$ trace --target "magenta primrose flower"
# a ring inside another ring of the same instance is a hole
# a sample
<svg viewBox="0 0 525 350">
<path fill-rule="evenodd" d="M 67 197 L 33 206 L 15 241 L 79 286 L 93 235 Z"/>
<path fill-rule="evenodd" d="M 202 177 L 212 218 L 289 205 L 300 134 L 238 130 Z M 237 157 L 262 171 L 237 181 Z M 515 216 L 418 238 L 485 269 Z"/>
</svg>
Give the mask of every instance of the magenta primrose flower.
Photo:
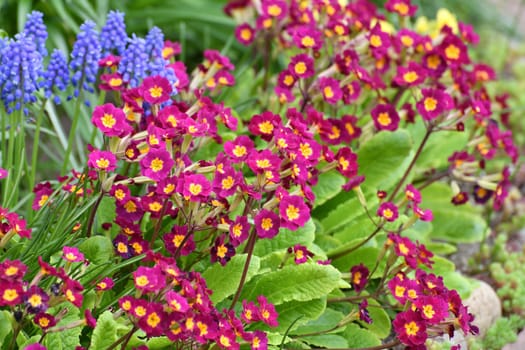
<svg viewBox="0 0 525 350">
<path fill-rule="evenodd" d="M 254 143 L 249 137 L 244 135 L 241 135 L 232 141 L 226 141 L 224 144 L 224 149 L 225 153 L 229 156 L 231 160 L 235 163 L 241 162 L 246 160 L 249 154 L 255 147 Z"/>
<path fill-rule="evenodd" d="M 238 246 L 242 243 L 248 238 L 250 230 L 250 225 L 246 216 L 237 216 L 234 222 L 230 226 L 229 233 L 230 237 L 230 241 L 234 247 Z"/>
<path fill-rule="evenodd" d="M 331 104 L 335 104 L 343 97 L 343 92 L 339 85 L 339 81 L 337 79 L 330 77 L 321 77 L 318 82 L 320 90 L 325 101 Z"/>
<path fill-rule="evenodd" d="M 78 248 L 74 247 L 63 246 L 63 251 L 63 255 L 62 255 L 65 260 L 69 262 L 83 262 L 85 259 L 84 254 L 80 252 Z"/>
<path fill-rule="evenodd" d="M 279 205 L 279 213 L 282 220 L 280 225 L 291 230 L 295 230 L 303 226 L 310 218 L 310 208 L 306 205 L 303 197 L 295 195 L 285 196 L 280 202 Z"/>
<path fill-rule="evenodd" d="M 141 170 L 142 175 L 146 176 L 154 180 L 159 181 L 168 176 L 174 164 L 174 162 L 169 153 L 165 149 L 157 148 L 151 148 L 146 155 L 140 162 Z"/>
<path fill-rule="evenodd" d="M 288 70 L 294 74 L 298 78 L 308 78 L 314 75 L 314 62 L 313 58 L 306 54 L 299 54 L 292 57 L 288 67 Z"/>
<path fill-rule="evenodd" d="M 147 77 L 143 80 L 142 84 L 139 88 L 141 94 L 144 100 L 149 103 L 154 104 L 160 104 L 168 101 L 173 90 L 170 83 L 168 79 L 157 75 L 158 76 L 153 76 Z"/>
<path fill-rule="evenodd" d="M 139 266 L 135 272 L 133 272 L 134 283 L 136 288 L 141 291 L 146 293 L 151 292 L 157 292 L 166 286 L 165 278 L 160 269 L 156 267 L 151 268 L 143 266 Z"/>
<path fill-rule="evenodd" d="M 398 209 L 396 205 L 390 202 L 383 202 L 379 207 L 377 211 L 377 215 L 385 219 L 386 221 L 391 222 L 395 221 L 398 217 Z"/>
<path fill-rule="evenodd" d="M 122 137 L 132 132 L 132 127 L 128 123 L 125 114 L 122 109 L 115 107 L 112 103 L 107 103 L 107 104 L 96 106 L 93 112 L 92 117 L 92 123 L 103 132 L 106 136 L 111 137 L 115 136 Z"/>
<path fill-rule="evenodd" d="M 188 175 L 185 175 L 182 180 L 183 186 L 182 190 L 182 194 L 185 199 L 192 201 L 203 201 L 208 197 L 211 192 L 211 184 L 205 176 L 201 174 L 192 174 Z"/>
<path fill-rule="evenodd" d="M 371 113 L 373 120 L 375 126 L 377 130 L 384 130 L 393 131 L 397 130 L 400 120 L 400 118 L 395 108 L 390 104 L 380 104 L 372 109 Z"/>
<path fill-rule="evenodd" d="M 416 103 L 416 107 L 418 111 L 424 120 L 431 120 L 436 118 L 444 112 L 450 110 L 454 108 L 454 103 L 452 97 L 447 93 L 440 89 L 425 88 L 421 91 L 423 96 L 421 100 Z"/>
<path fill-rule="evenodd" d="M 253 41 L 255 37 L 255 30 L 247 23 L 243 23 L 236 27 L 235 32 L 236 39 L 242 44 L 246 46 L 250 45 Z"/>
<path fill-rule="evenodd" d="M 279 216 L 275 213 L 271 211 L 265 209 L 261 209 L 254 218 L 254 222 L 257 235 L 261 238 L 273 238 L 278 234 L 280 226 L 280 220 Z"/>
<path fill-rule="evenodd" d="M 112 152 L 108 151 L 93 150 L 89 155 L 88 160 L 88 166 L 91 168 L 103 171 L 110 172 L 116 169 L 117 161 L 116 156 Z"/>
<path fill-rule="evenodd" d="M 353 266 L 351 269 L 351 282 L 352 286 L 357 293 L 361 292 L 365 287 L 368 281 L 369 274 L 369 270 L 366 266 L 361 263 L 361 264 Z"/>
<path fill-rule="evenodd" d="M 258 317 L 265 323 L 271 327 L 277 327 L 278 323 L 277 319 L 278 315 L 275 309 L 274 305 L 268 302 L 268 300 L 262 294 L 256 298 L 259 304 Z"/>
<path fill-rule="evenodd" d="M 411 310 L 407 310 L 397 314 L 393 322 L 393 326 L 396 333 L 399 339 L 405 344 L 411 346 L 415 346 L 424 344 L 427 338 L 426 326 L 424 321 L 421 317 L 419 313 Z"/>
</svg>

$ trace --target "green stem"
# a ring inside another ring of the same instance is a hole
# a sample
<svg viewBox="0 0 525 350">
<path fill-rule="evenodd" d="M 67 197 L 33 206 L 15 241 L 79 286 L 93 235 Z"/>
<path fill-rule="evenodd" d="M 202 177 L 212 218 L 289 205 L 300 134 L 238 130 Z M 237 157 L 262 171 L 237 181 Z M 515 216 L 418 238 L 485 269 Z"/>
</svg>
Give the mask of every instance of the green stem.
<svg viewBox="0 0 525 350">
<path fill-rule="evenodd" d="M 127 333 L 118 339 L 105 350 L 112 350 L 116 348 L 119 344 L 123 343 L 122 347 L 120 348 L 125 349 L 125 347 L 131 338 L 131 337 L 138 329 L 138 327 L 134 325 L 132 329 Z"/>
<path fill-rule="evenodd" d="M 332 255 L 328 254 L 327 257 L 330 259 L 334 260 L 351 253 L 352 252 L 358 249 L 364 245 L 368 242 L 379 233 L 382 227 L 382 225 L 376 228 L 367 238 L 356 245 L 349 248 L 343 251 L 336 253 Z"/>
<path fill-rule="evenodd" d="M 433 131 L 433 125 L 429 125 L 423 138 L 413 158 L 408 167 L 392 192 L 388 197 L 387 201 L 392 201 L 395 197 L 401 188 L 421 154 L 430 136 Z"/>
<path fill-rule="evenodd" d="M 89 217 L 88 222 L 86 233 L 86 237 L 90 237 L 91 235 L 93 225 L 95 216 L 98 208 L 103 198 L 104 194 L 105 193 L 101 190 L 98 198 L 91 210 Z"/>
<path fill-rule="evenodd" d="M 65 175 L 68 169 L 70 162 L 70 158 L 72 153 L 73 145 L 75 139 L 77 126 L 78 126 L 78 122 L 80 118 L 80 114 L 82 102 L 82 92 L 83 92 L 82 88 L 84 81 L 84 74 L 79 82 L 79 94 L 75 106 L 72 124 L 69 134 L 67 146 L 61 173 Z"/>
<path fill-rule="evenodd" d="M 41 109 L 36 118 L 36 127 L 34 135 L 32 153 L 31 163 L 30 178 L 30 184 L 29 190 L 32 190 L 35 184 L 36 173 L 38 153 L 39 149 L 39 141 L 42 121 L 45 107 L 47 100 L 45 98 L 42 102 Z"/>
<path fill-rule="evenodd" d="M 255 243 L 257 237 L 256 230 L 252 228 L 252 231 L 248 241 L 246 250 L 247 256 L 237 290 L 235 294 L 229 309 L 232 310 L 239 299 L 240 295 L 242 291 L 246 280 L 247 274 L 253 253 Z"/>
</svg>

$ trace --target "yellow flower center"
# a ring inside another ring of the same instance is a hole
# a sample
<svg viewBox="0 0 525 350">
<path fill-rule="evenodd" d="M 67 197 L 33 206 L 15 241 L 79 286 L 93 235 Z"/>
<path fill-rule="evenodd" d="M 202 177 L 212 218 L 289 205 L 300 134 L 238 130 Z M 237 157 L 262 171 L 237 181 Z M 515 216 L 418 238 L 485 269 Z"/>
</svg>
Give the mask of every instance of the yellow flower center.
<svg viewBox="0 0 525 350">
<path fill-rule="evenodd" d="M 419 327 L 414 320 L 409 323 L 405 324 L 405 329 L 406 333 L 410 336 L 416 336 L 419 330 Z"/>
<path fill-rule="evenodd" d="M 295 206 L 290 204 L 287 208 L 286 211 L 286 215 L 289 220 L 296 220 L 298 217 L 299 219 L 299 208 L 295 207 Z"/>
<path fill-rule="evenodd" d="M 328 86 L 324 88 L 323 91 L 324 96 L 329 99 L 333 97 L 334 95 L 334 93 L 331 87 L 329 86 Z"/>
<path fill-rule="evenodd" d="M 312 37 L 307 35 L 301 39 L 301 44 L 305 47 L 309 48 L 314 46 L 315 45 L 315 41 Z"/>
<path fill-rule="evenodd" d="M 273 226 L 273 222 L 271 218 L 263 218 L 261 221 L 261 227 L 266 231 L 270 230 Z"/>
<path fill-rule="evenodd" d="M 301 62 L 296 63 L 294 67 L 295 73 L 300 75 L 305 73 L 307 71 L 307 67 L 305 63 L 301 61 Z"/>
<path fill-rule="evenodd" d="M 388 113 L 387 112 L 383 112 L 379 114 L 378 119 L 378 123 L 383 126 L 387 126 L 391 124 L 392 121 Z"/>
<path fill-rule="evenodd" d="M 382 45 L 382 41 L 379 35 L 378 35 L 375 34 L 370 37 L 370 45 L 376 48 L 381 46 Z"/>
<path fill-rule="evenodd" d="M 42 300 L 41 296 L 37 294 L 33 294 L 28 300 L 32 307 L 36 307 L 41 305 L 42 301 Z"/>
<path fill-rule="evenodd" d="M 234 184 L 234 180 L 232 176 L 229 176 L 227 177 L 221 181 L 221 185 L 223 189 L 228 190 L 232 188 Z"/>
<path fill-rule="evenodd" d="M 278 17 L 280 14 L 281 16 L 282 11 L 281 7 L 277 5 L 270 5 L 268 8 L 268 14 L 273 17 Z"/>
<path fill-rule="evenodd" d="M 274 128 L 273 124 L 268 121 L 265 121 L 259 124 L 259 129 L 262 133 L 267 134 L 271 134 L 274 129 Z"/>
<path fill-rule="evenodd" d="M 141 275 L 143 276 L 138 276 L 135 280 L 136 285 L 140 287 L 143 287 L 149 284 L 149 278 L 148 280 L 147 276 Z"/>
<path fill-rule="evenodd" d="M 460 49 L 456 46 L 452 44 L 449 44 L 445 50 L 445 54 L 448 59 L 456 60 L 459 59 L 460 51 Z"/>
<path fill-rule="evenodd" d="M 163 90 L 163 88 L 155 85 L 155 86 L 149 89 L 150 96 L 154 98 L 158 98 L 162 96 Z"/>
<path fill-rule="evenodd" d="M 150 314 L 147 319 L 147 323 L 150 327 L 154 328 L 157 327 L 161 320 L 157 313 L 155 312 L 154 312 Z"/>
<path fill-rule="evenodd" d="M 428 304 L 423 306 L 423 313 L 428 319 L 432 319 L 436 313 L 432 305 Z"/>
<path fill-rule="evenodd" d="M 413 71 L 409 71 L 403 75 L 403 78 L 406 82 L 411 83 L 417 80 L 419 76 L 418 75 L 417 73 Z"/>
<path fill-rule="evenodd" d="M 192 182 L 189 186 L 189 192 L 193 195 L 195 196 L 201 193 L 202 191 L 202 185 L 193 183 Z"/>
<path fill-rule="evenodd" d="M 15 289 L 6 289 L 3 294 L 3 299 L 10 302 L 14 300 L 18 297 L 19 294 L 18 293 Z"/>
<path fill-rule="evenodd" d="M 158 158 L 154 158 L 151 162 L 150 167 L 150 169 L 154 171 L 154 172 L 158 172 L 163 169 L 164 161 Z"/>
<path fill-rule="evenodd" d="M 110 114 L 107 113 L 103 115 L 101 119 L 103 125 L 107 128 L 112 128 L 116 123 L 116 119 Z"/>
<path fill-rule="evenodd" d="M 101 169 L 107 169 L 109 167 L 110 163 L 108 159 L 102 158 L 100 158 L 96 160 L 97 167 Z"/>
<path fill-rule="evenodd" d="M 435 110 L 437 106 L 437 100 L 431 97 L 426 97 L 424 101 L 424 105 L 425 109 L 426 110 L 430 112 Z"/>
</svg>

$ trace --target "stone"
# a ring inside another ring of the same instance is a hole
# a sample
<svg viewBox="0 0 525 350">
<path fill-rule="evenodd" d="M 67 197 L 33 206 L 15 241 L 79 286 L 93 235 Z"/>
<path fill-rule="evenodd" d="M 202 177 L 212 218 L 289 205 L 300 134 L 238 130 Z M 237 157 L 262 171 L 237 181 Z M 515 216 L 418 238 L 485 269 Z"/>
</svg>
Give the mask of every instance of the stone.
<svg viewBox="0 0 525 350">
<path fill-rule="evenodd" d="M 479 336 L 483 337 L 492 324 L 502 315 L 502 308 L 500 300 L 493 288 L 487 283 L 482 281 L 478 281 L 478 286 L 473 290 L 471 294 L 463 303 L 469 307 L 469 312 L 473 314 L 475 318 L 473 323 L 478 327 L 480 332 Z"/>
</svg>

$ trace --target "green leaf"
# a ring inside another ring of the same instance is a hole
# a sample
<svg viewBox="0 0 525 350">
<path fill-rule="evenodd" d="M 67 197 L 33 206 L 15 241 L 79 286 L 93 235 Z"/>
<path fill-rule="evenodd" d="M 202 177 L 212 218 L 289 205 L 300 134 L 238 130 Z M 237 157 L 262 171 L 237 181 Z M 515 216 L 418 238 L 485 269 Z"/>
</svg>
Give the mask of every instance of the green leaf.
<svg viewBox="0 0 525 350">
<path fill-rule="evenodd" d="M 329 330 L 335 327 L 343 318 L 344 314 L 338 311 L 334 310 L 330 308 L 326 308 L 323 314 L 292 331 L 291 334 L 297 335 L 304 334 L 312 333 L 324 330 Z"/>
<path fill-rule="evenodd" d="M 211 289 L 213 293 L 210 298 L 215 304 L 234 294 L 238 287 L 244 266 L 247 258 L 247 254 L 235 255 L 225 266 L 218 264 L 213 265 L 202 274 L 207 283 L 207 287 Z M 245 283 L 249 282 L 252 277 L 257 273 L 260 267 L 260 259 L 256 256 L 252 255 L 248 269 Z"/>
<path fill-rule="evenodd" d="M 46 335 L 44 339 L 44 344 L 48 349 L 65 350 L 73 349 L 80 344 L 79 336 L 80 336 L 82 329 L 83 328 L 79 326 L 61 331 L 62 332 L 52 332 Z M 79 310 L 73 307 L 68 307 L 69 310 L 65 317 L 56 325 L 59 327 L 64 326 L 69 324 L 72 322 L 79 320 Z"/>
<path fill-rule="evenodd" d="M 310 263 L 309 264 L 293 265 L 288 265 L 279 270 L 268 273 L 246 285 L 243 295 L 241 299 L 255 300 L 257 296 L 262 295 L 266 296 L 268 300 L 276 305 L 292 300 L 301 301 L 306 301 L 318 298 L 324 296 L 337 287 L 339 280 L 341 276 L 340 272 L 330 265 L 322 265 Z"/>
<path fill-rule="evenodd" d="M 370 221 L 366 215 L 366 212 L 356 195 L 353 191 L 342 193 L 331 201 L 329 201 L 318 210 L 314 211 L 314 215 L 319 218 L 325 233 L 327 234 L 335 232 L 334 237 L 341 240 L 341 237 L 347 237 L 348 229 L 349 224 L 353 225 L 357 219 L 366 224 L 366 220 L 371 225 Z M 363 191 L 369 208 L 375 207 L 378 203 L 378 199 L 376 195 L 376 189 L 371 189 L 363 186 Z M 346 241 L 349 239 L 343 238 L 342 241 Z"/>
<path fill-rule="evenodd" d="M 3 310 L 1 311 L 0 312 L 0 349 L 4 344 L 4 342 L 7 338 L 10 333 L 12 333 L 12 325 L 13 317 L 10 312 L 6 311 L 7 310 Z"/>
<path fill-rule="evenodd" d="M 368 309 L 371 318 L 373 322 L 369 324 L 365 322 L 359 321 L 361 325 L 369 330 L 374 334 L 381 339 L 385 338 L 390 334 L 391 326 L 391 321 L 387 313 L 375 299 L 368 299 L 369 306 Z"/>
<path fill-rule="evenodd" d="M 306 222 L 304 226 L 294 231 L 286 229 L 281 229 L 278 235 L 271 239 L 261 239 L 256 242 L 254 249 L 254 254 L 261 257 L 275 252 L 281 250 L 285 250 L 297 244 L 300 244 L 306 246 L 310 245 L 314 241 L 315 235 L 315 225 L 312 219 Z"/>
<path fill-rule="evenodd" d="M 313 345 L 317 347 L 330 348 L 337 348 L 341 349 L 344 348 L 348 348 L 348 344 L 347 340 L 343 337 L 338 335 L 332 334 L 323 334 L 325 335 L 310 336 L 300 338 L 307 343 Z"/>
<path fill-rule="evenodd" d="M 85 255 L 86 259 L 92 263 L 97 264 L 101 264 L 106 263 L 112 259 L 113 255 L 113 246 L 111 241 L 108 237 L 102 236 L 94 236 L 87 239 L 78 246 L 79 250 Z"/>
<path fill-rule="evenodd" d="M 357 153 L 359 166 L 359 173 L 365 176 L 365 180 L 364 184 L 369 187 L 388 191 L 402 176 L 412 158 L 412 140 L 410 134 L 405 130 L 400 130 L 393 132 L 380 132 L 371 139 L 361 146 Z"/>
<path fill-rule="evenodd" d="M 149 350 L 153 350 L 162 349 L 168 348 L 173 345 L 173 341 L 164 336 L 162 337 L 154 337 L 147 341 L 147 345 Z"/>
<path fill-rule="evenodd" d="M 292 301 L 280 304 L 275 307 L 278 315 L 278 326 L 274 328 L 270 328 L 266 325 L 262 325 L 255 327 L 267 331 L 271 330 L 276 331 L 283 333 L 291 327 L 291 330 L 298 328 L 301 325 L 311 320 L 315 320 L 322 314 L 326 307 L 326 297 L 305 301 Z"/>
<path fill-rule="evenodd" d="M 371 272 L 374 267 L 380 253 L 380 249 L 375 247 L 363 247 L 356 250 L 350 254 L 345 255 L 337 259 L 333 260 L 332 265 L 337 268 L 341 271 L 349 271 L 352 267 L 361 263 L 365 265 Z M 382 276 L 386 262 L 384 260 L 380 262 L 378 269 L 375 272 L 373 277 L 378 276 Z"/>
<path fill-rule="evenodd" d="M 454 253 L 457 251 L 457 246 L 452 244 L 441 242 L 430 242 L 426 244 L 425 243 L 426 248 L 430 250 L 432 253 L 442 255 L 446 255 Z"/>
<path fill-rule="evenodd" d="M 352 323 L 346 327 L 343 334 L 348 342 L 348 348 L 365 348 L 377 346 L 381 344 L 381 341 L 375 334 L 368 330 L 360 327 L 356 324 Z"/>
<path fill-rule="evenodd" d="M 447 288 L 456 290 L 459 294 L 463 300 L 469 297 L 473 289 L 477 288 L 478 282 L 475 280 L 464 276 L 459 272 L 455 271 L 451 271 L 442 274 L 443 279 L 444 283 Z"/>
<path fill-rule="evenodd" d="M 416 169 L 418 170 L 425 171 L 431 168 L 437 169 L 445 167 L 448 167 L 448 157 L 453 154 L 453 152 L 464 149 L 468 142 L 469 134 L 465 132 L 434 132 L 429 138 L 416 163 Z M 426 128 L 421 119 L 411 128 L 409 128 L 412 132 L 414 140 L 418 140 L 422 139 Z"/>
<path fill-rule="evenodd" d="M 108 222 L 110 223 L 114 221 L 116 217 L 116 209 L 115 198 L 108 196 L 104 196 L 101 201 L 97 210 L 96 216 L 98 229 L 101 229 L 101 225 Z"/>
<path fill-rule="evenodd" d="M 347 182 L 344 177 L 338 173 L 334 171 L 330 171 L 320 175 L 318 179 L 318 183 L 312 189 L 314 193 L 316 198 L 315 202 L 315 206 L 319 206 L 323 204 L 328 200 L 334 197 L 342 190 L 342 186 Z"/>
<path fill-rule="evenodd" d="M 104 350 L 111 346 L 118 338 L 118 330 L 124 327 L 117 322 L 113 317 L 113 314 L 109 311 L 105 311 L 99 316 L 97 320 L 97 324 L 93 332 L 91 339 L 91 346 L 88 348 L 91 350 Z"/>
<path fill-rule="evenodd" d="M 430 237 L 434 239 L 443 240 L 454 243 L 470 243 L 482 241 L 481 240 L 486 229 L 486 222 L 473 206 L 467 203 L 457 207 L 450 202 L 453 195 L 452 191 L 448 185 L 443 183 L 434 183 L 422 191 L 423 202 L 421 208 L 428 208 L 432 210 L 434 217 L 433 222 L 433 228 Z"/>
</svg>

